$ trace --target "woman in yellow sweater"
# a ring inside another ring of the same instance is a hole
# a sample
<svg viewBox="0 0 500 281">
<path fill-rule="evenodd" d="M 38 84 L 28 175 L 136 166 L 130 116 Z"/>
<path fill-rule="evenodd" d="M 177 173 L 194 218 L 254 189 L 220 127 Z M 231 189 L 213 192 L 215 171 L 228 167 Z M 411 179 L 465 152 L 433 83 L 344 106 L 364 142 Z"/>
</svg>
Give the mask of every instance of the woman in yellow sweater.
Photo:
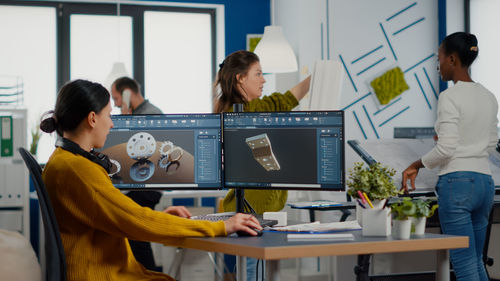
<svg viewBox="0 0 500 281">
<path fill-rule="evenodd" d="M 223 112 L 233 112 L 232 106 L 237 103 L 244 104 L 244 112 L 268 112 L 291 111 L 308 92 L 310 83 L 310 76 L 302 81 L 290 90 L 283 93 L 274 93 L 269 96 L 262 97 L 263 86 L 266 81 L 263 76 L 262 70 L 258 56 L 252 52 L 244 51 L 236 51 L 225 58 L 224 62 L 220 66 L 215 85 L 217 94 L 215 103 L 214 112 L 218 113 Z M 279 211 L 283 208 L 287 200 L 287 190 L 246 190 L 245 197 L 250 204 L 257 213 L 261 214 L 266 211 Z M 235 194 L 233 189 L 226 196 L 223 202 L 223 207 L 225 211 L 235 211 Z"/>
<path fill-rule="evenodd" d="M 127 239 L 158 242 L 166 244 L 180 237 L 207 236 L 224 236 L 240 230 L 246 231 L 253 235 L 258 234 L 250 228 L 262 229 L 256 219 L 250 215 L 238 214 L 226 221 L 213 222 L 190 220 L 188 210 L 183 207 L 170 207 L 163 212 L 154 211 L 149 208 L 139 206 L 113 186 L 106 170 L 108 164 L 105 157 L 96 156 L 92 149 L 104 146 L 108 131 L 112 128 L 110 96 L 107 90 L 99 84 L 81 80 L 76 80 L 64 85 L 58 95 L 55 107 L 50 116 L 43 120 L 40 126 L 43 131 L 50 132 L 56 131 L 61 138 L 56 144 L 57 147 L 45 167 L 43 176 L 60 228 L 61 236 L 66 255 L 68 280 L 174 280 L 169 276 L 147 270 L 135 260 L 128 243 Z"/>
</svg>

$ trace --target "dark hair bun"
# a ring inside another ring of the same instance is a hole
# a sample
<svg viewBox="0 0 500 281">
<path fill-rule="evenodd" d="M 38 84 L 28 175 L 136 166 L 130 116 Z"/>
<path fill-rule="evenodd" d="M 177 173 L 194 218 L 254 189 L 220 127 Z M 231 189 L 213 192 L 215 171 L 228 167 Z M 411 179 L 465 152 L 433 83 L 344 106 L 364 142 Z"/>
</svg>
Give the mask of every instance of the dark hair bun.
<svg viewBox="0 0 500 281">
<path fill-rule="evenodd" d="M 57 123 L 56 119 L 52 116 L 49 116 L 41 121 L 40 125 L 40 129 L 45 132 L 47 133 L 51 133 L 57 130 Z M 53 110 L 52 112 L 48 112 L 48 114 L 53 114 Z"/>
<path fill-rule="evenodd" d="M 462 32 L 456 32 L 445 37 L 442 43 L 444 49 L 446 54 L 457 53 L 462 65 L 468 67 L 474 62 L 478 55 L 478 41 L 475 35 L 470 33 Z"/>
</svg>

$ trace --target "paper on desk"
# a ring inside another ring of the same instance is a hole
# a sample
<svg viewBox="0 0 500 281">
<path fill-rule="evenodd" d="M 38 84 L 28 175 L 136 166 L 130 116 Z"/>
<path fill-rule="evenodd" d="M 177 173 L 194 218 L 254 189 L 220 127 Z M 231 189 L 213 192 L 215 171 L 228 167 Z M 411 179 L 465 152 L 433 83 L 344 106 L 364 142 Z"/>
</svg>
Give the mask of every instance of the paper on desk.
<svg viewBox="0 0 500 281">
<path fill-rule="evenodd" d="M 354 236 L 352 233 L 332 234 L 297 234 L 293 233 L 295 234 L 287 234 L 287 240 L 292 241 L 312 241 L 310 240 L 319 241 L 329 241 L 350 240 L 354 240 Z"/>
<path fill-rule="evenodd" d="M 343 205 L 337 202 L 326 200 L 319 200 L 315 201 L 309 201 L 297 202 L 289 203 L 288 205 L 295 208 L 301 208 L 320 207 L 325 207 L 338 206 Z"/>
<path fill-rule="evenodd" d="M 314 233 L 342 231 L 355 230 L 360 230 L 361 228 L 357 221 L 344 221 L 346 222 L 341 222 L 323 223 L 317 222 L 302 224 L 291 225 L 279 227 L 274 227 L 270 229 L 276 231 L 293 232 L 309 232 Z"/>
</svg>

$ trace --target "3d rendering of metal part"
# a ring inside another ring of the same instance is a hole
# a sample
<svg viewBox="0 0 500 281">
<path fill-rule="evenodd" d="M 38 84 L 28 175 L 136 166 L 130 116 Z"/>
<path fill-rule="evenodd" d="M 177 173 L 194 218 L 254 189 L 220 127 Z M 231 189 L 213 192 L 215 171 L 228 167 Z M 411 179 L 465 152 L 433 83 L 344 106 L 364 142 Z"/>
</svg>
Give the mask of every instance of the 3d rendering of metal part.
<svg viewBox="0 0 500 281">
<path fill-rule="evenodd" d="M 169 154 L 172 149 L 174 148 L 174 144 L 170 141 L 164 141 L 161 145 L 159 149 L 159 152 L 161 156 L 165 156 Z"/>
<path fill-rule="evenodd" d="M 164 141 L 159 150 L 161 157 L 158 162 L 158 166 L 161 168 L 167 168 L 168 170 L 169 165 L 173 162 L 179 161 L 182 157 L 184 150 L 181 148 L 177 146 L 173 145 L 173 143 L 169 141 Z"/>
<path fill-rule="evenodd" d="M 176 173 L 180 166 L 180 162 L 178 161 L 172 161 L 171 163 L 170 161 L 166 168 L 167 175 L 172 175 Z"/>
<path fill-rule="evenodd" d="M 116 175 L 121 171 L 121 167 L 120 163 L 116 160 L 112 159 L 110 159 L 110 161 L 112 165 L 111 171 L 108 175 L 110 176 L 108 177 L 112 177 Z"/>
<path fill-rule="evenodd" d="M 266 133 L 247 138 L 245 141 L 252 151 L 253 156 L 258 163 L 267 171 L 276 170 L 280 170 L 280 165 L 273 152 L 272 149 L 271 143 Z"/>
<path fill-rule="evenodd" d="M 147 160 L 142 160 L 133 164 L 130 169 L 130 176 L 134 181 L 139 182 L 143 182 L 149 179 L 153 176 L 155 170 L 155 166 L 151 161 Z"/>
<path fill-rule="evenodd" d="M 154 138 L 151 134 L 144 132 L 140 132 L 135 134 L 128 140 L 127 145 L 127 153 L 129 157 L 135 160 L 141 160 L 146 159 L 152 156 L 156 150 L 156 142 Z"/>
</svg>

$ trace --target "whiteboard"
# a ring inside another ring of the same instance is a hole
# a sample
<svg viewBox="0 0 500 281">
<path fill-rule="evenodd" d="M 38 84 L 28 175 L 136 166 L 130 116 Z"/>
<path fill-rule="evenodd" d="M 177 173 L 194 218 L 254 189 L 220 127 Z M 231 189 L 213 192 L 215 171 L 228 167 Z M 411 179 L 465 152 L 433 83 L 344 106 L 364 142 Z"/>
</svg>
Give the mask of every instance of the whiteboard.
<svg viewBox="0 0 500 281">
<path fill-rule="evenodd" d="M 380 139 L 378 140 L 368 140 L 356 141 L 375 161 L 379 162 L 384 166 L 388 166 L 396 170 L 396 174 L 393 178 L 394 182 L 399 189 L 401 187 L 402 173 L 410 164 L 419 159 L 432 149 L 435 145 L 434 139 Z M 426 168 L 421 168 L 415 182 L 416 187 L 416 191 L 427 192 L 434 191 L 438 178 L 439 169 L 437 168 L 431 170 Z M 496 151 L 489 156 L 492 176 L 496 186 L 500 185 L 500 154 Z"/>
</svg>

